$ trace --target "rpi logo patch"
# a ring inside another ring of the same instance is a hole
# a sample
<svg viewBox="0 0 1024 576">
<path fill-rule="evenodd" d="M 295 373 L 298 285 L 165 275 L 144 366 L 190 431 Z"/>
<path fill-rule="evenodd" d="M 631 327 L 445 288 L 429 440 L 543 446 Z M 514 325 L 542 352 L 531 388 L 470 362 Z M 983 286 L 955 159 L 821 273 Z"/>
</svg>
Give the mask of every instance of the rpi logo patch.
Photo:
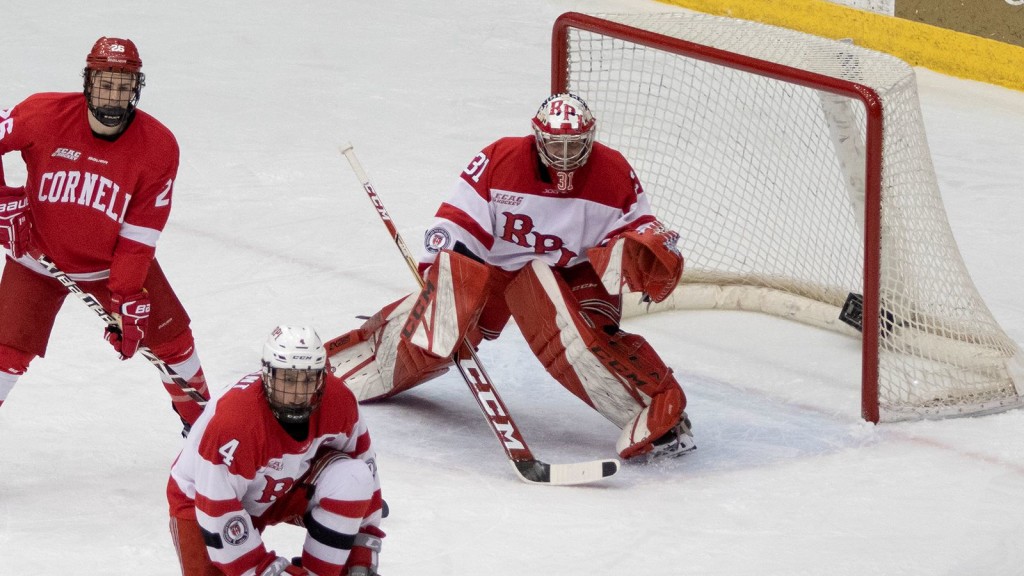
<svg viewBox="0 0 1024 576">
<path fill-rule="evenodd" d="M 222 532 L 223 539 L 229 544 L 236 546 L 240 545 L 247 541 L 249 534 L 249 528 L 244 517 L 240 516 L 234 516 L 228 520 Z"/>
<path fill-rule="evenodd" d="M 450 234 L 442 228 L 437 227 L 427 231 L 425 235 L 425 249 L 431 254 L 438 254 L 444 249 L 448 247 L 451 240 Z"/>
</svg>

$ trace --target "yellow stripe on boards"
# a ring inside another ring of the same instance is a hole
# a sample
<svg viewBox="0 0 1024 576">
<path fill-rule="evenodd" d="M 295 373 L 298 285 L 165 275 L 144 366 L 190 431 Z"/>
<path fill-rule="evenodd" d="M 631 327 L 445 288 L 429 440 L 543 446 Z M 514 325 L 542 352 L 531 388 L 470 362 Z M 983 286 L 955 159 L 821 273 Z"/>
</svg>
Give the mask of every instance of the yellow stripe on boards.
<svg viewBox="0 0 1024 576">
<path fill-rule="evenodd" d="M 823 0 L 657 0 L 663 3 L 710 14 L 755 21 L 834 39 L 851 38 L 858 45 L 897 56 L 912 65 L 928 68 L 944 74 L 975 80 L 1024 91 L 1024 48 L 968 34 L 894 17 L 845 7 Z"/>
</svg>

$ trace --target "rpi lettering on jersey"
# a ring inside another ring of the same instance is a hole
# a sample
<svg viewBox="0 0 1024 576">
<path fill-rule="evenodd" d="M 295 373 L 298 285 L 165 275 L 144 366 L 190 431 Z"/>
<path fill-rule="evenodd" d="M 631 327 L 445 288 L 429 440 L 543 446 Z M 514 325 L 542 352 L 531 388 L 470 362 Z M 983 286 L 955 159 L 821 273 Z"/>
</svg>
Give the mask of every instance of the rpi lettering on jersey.
<svg viewBox="0 0 1024 576">
<path fill-rule="evenodd" d="M 290 490 L 294 484 L 295 480 L 291 478 L 277 479 L 267 475 L 263 475 L 266 482 L 262 495 L 257 500 L 257 502 L 264 503 L 271 503 L 286 495 Z"/>
<path fill-rule="evenodd" d="M 559 236 L 543 234 L 534 230 L 534 223 L 532 218 L 524 214 L 517 214 L 510 212 L 502 212 L 505 219 L 502 229 L 501 238 L 506 241 L 527 248 L 532 248 L 536 254 L 545 254 L 553 252 L 561 252 L 556 266 L 566 266 L 577 254 L 563 247 L 565 243 Z"/>
<path fill-rule="evenodd" d="M 90 207 L 103 213 L 116 222 L 122 223 L 131 194 L 121 194 L 120 186 L 107 178 L 90 172 L 70 171 L 47 172 L 41 176 L 38 194 L 38 201 L 56 204 L 77 204 Z"/>
</svg>

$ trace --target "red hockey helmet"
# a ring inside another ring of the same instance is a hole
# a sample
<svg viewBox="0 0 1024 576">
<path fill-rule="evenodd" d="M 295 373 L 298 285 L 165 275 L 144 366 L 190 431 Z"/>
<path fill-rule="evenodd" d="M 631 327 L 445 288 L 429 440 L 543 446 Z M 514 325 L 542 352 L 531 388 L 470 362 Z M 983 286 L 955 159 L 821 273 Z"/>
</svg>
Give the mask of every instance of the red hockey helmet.
<svg viewBox="0 0 1024 576">
<path fill-rule="evenodd" d="M 84 83 L 83 88 L 89 110 L 96 119 L 105 126 L 115 128 L 124 126 L 136 108 L 142 89 L 145 85 L 145 74 L 141 73 L 142 63 L 137 47 L 130 39 L 102 37 L 96 41 L 86 59 L 86 66 L 83 72 Z"/>
<path fill-rule="evenodd" d="M 142 68 L 142 62 L 136 45 L 129 39 L 102 37 L 96 41 L 86 59 L 86 68 L 90 70 L 122 72 L 140 73 Z"/>
<path fill-rule="evenodd" d="M 571 93 L 564 93 L 551 96 L 542 103 L 532 121 L 538 152 L 544 164 L 559 171 L 572 171 L 584 165 L 591 153 L 595 136 L 596 121 L 588 106 L 579 96 Z"/>
</svg>

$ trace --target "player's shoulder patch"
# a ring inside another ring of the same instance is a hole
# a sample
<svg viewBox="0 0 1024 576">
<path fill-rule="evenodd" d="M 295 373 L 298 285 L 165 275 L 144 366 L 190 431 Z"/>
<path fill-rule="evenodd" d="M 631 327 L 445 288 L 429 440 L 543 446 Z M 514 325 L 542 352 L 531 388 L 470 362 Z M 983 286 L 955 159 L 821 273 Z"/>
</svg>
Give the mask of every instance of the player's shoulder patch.
<svg viewBox="0 0 1024 576">
<path fill-rule="evenodd" d="M 445 249 L 450 248 L 452 238 L 448 231 L 441 227 L 434 227 L 425 233 L 424 245 L 428 253 L 433 254 L 437 254 Z"/>
<path fill-rule="evenodd" d="M 223 540 L 230 545 L 237 546 L 245 543 L 248 539 L 250 534 L 250 530 L 246 519 L 242 516 L 238 515 L 232 517 L 226 522 L 222 531 Z"/>
</svg>

